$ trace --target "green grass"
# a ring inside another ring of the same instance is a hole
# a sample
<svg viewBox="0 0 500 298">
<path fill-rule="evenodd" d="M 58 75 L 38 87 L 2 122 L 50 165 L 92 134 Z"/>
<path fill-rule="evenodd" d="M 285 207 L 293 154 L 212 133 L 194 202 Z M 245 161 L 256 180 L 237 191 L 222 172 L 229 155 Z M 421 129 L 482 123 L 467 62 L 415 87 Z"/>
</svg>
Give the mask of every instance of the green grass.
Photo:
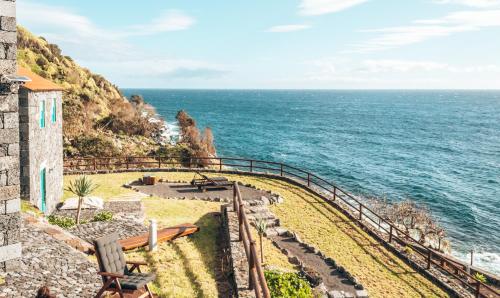
<svg viewBox="0 0 500 298">
<path fill-rule="evenodd" d="M 141 250 L 129 253 L 127 258 L 147 260 L 153 271 L 158 275 L 153 287 L 153 291 L 162 297 L 218 297 L 218 292 L 214 269 L 218 266 L 217 262 L 221 261 L 217 254 L 217 239 L 220 219 L 217 213 L 220 211 L 220 203 L 197 201 L 170 200 L 153 197 L 142 200 L 145 206 L 147 219 L 153 218 L 157 220 L 159 228 L 185 223 L 194 223 L 200 227 L 200 231 L 192 236 L 180 238 L 170 242 L 160 244 L 157 252 L 151 253 Z M 264 242 L 267 261 L 274 266 L 286 270 L 291 270 L 292 266 L 288 263 L 284 257 L 270 242 Z"/>
<path fill-rule="evenodd" d="M 21 200 L 21 211 L 25 213 L 28 212 L 34 213 L 33 214 L 38 217 L 44 215 L 38 208 L 34 206 L 29 202 L 25 200 Z"/>
<path fill-rule="evenodd" d="M 300 188 L 281 181 L 250 176 L 224 174 L 230 179 L 252 184 L 260 188 L 279 193 L 284 199 L 284 204 L 272 205 L 272 210 L 280 219 L 283 226 L 298 233 L 303 240 L 314 245 L 347 269 L 351 273 L 364 285 L 371 297 L 448 297 L 446 293 L 391 253 L 337 210 L 324 203 L 321 199 Z M 208 214 L 219 211 L 219 204 L 199 201 L 180 201 L 149 198 L 144 200 L 148 218 L 156 218 L 161 226 L 165 226 L 188 222 L 199 224 L 202 228 L 201 232 L 191 238 L 183 238 L 162 245 L 157 253 L 148 257 L 150 262 L 155 265 L 159 274 L 155 289 L 162 297 L 180 296 L 178 297 L 216 296 L 216 286 L 211 269 L 215 261 L 212 256 L 216 248 L 214 235 L 218 220 Z M 143 173 L 122 173 L 91 176 L 101 185 L 106 181 L 105 194 L 115 194 L 123 192 L 118 186 L 128 181 L 141 177 Z M 293 270 L 284 257 L 266 240 L 264 249 L 266 262 L 270 265 L 275 264 L 285 269 Z M 189 181 L 193 178 L 193 173 L 168 173 L 163 172 L 155 175 L 170 179 Z M 148 253 L 138 253 L 146 258 Z"/>
</svg>

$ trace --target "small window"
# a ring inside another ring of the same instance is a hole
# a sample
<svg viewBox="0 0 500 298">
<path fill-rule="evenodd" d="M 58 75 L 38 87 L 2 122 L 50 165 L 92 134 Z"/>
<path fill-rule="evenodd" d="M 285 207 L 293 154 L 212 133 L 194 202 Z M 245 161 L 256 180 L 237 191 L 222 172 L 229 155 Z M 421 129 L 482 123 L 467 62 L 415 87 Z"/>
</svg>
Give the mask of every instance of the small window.
<svg viewBox="0 0 500 298">
<path fill-rule="evenodd" d="M 44 128 L 45 126 L 45 100 L 41 100 L 40 103 L 40 128 Z"/>
<path fill-rule="evenodd" d="M 52 101 L 51 118 L 51 122 L 54 123 L 57 121 L 57 102 L 55 97 Z"/>
</svg>

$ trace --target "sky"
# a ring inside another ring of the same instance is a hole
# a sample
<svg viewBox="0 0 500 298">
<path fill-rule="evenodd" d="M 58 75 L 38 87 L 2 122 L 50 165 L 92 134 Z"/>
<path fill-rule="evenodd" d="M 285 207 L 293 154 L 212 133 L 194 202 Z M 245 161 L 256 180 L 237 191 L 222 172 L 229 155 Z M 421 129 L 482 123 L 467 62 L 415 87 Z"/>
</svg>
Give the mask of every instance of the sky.
<svg viewBox="0 0 500 298">
<path fill-rule="evenodd" d="M 500 0 L 271 0 L 220 0 L 204 1 L 182 0 L 146 0 L 140 1 L 118 0 L 17 0 L 18 24 L 56 44 L 82 66 L 102 75 L 122 88 L 284 89 L 500 89 Z"/>
</svg>

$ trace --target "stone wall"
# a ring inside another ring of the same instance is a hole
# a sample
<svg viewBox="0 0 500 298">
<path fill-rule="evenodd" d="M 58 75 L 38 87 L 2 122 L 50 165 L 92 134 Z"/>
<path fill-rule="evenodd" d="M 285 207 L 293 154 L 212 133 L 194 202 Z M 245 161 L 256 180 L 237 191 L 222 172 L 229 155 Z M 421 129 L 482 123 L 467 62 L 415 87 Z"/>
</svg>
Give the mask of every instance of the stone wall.
<svg viewBox="0 0 500 298">
<path fill-rule="evenodd" d="M 21 254 L 20 229 L 19 170 L 19 141 L 18 110 L 18 96 L 17 91 L 12 92 L 9 84 L 4 84 L 0 83 L 0 271 L 12 270 L 18 266 Z M 16 17 L 15 1 L 0 0 L 0 76 L 15 74 L 16 70 Z"/>
<path fill-rule="evenodd" d="M 50 214 L 55 208 L 62 197 L 63 191 L 63 160 L 62 127 L 62 91 L 34 92 L 22 87 L 19 93 L 20 144 L 21 168 L 21 195 L 22 199 L 29 200 L 34 206 L 41 207 L 41 191 L 40 172 L 42 168 L 46 168 L 46 214 Z M 45 100 L 45 127 L 40 128 L 40 103 Z M 53 124 L 51 117 L 53 99 L 56 99 L 56 120 Z"/>
</svg>

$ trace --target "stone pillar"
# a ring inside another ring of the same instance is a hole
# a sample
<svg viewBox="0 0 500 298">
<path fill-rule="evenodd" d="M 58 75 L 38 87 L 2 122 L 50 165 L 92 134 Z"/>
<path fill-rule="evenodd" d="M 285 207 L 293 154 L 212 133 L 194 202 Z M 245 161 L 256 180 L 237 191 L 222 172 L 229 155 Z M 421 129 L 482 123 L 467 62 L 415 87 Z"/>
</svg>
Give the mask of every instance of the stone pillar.
<svg viewBox="0 0 500 298">
<path fill-rule="evenodd" d="M 11 90 L 10 84 L 0 83 L 0 271 L 8 271 L 17 267 L 21 256 L 20 227 L 21 221 L 20 217 L 19 160 L 19 130 L 18 97 L 17 91 Z M 17 50 L 16 39 L 16 4 L 15 0 L 0 0 L 0 76 L 15 74 L 17 70 L 16 59 Z"/>
</svg>

